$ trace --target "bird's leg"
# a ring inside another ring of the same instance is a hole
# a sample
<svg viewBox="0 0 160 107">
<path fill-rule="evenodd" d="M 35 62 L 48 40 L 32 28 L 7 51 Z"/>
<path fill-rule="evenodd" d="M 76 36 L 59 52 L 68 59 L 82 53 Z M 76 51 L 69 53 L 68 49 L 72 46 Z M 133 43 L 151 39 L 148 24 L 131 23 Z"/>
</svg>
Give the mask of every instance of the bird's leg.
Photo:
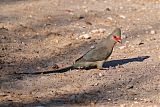
<svg viewBox="0 0 160 107">
<path fill-rule="evenodd" d="M 97 63 L 95 62 L 85 62 L 84 67 L 84 68 L 89 69 L 97 66 Z"/>
<path fill-rule="evenodd" d="M 104 69 L 103 66 L 103 65 L 105 61 L 106 60 L 101 60 L 103 61 L 96 61 L 97 67 L 99 69 Z"/>
</svg>

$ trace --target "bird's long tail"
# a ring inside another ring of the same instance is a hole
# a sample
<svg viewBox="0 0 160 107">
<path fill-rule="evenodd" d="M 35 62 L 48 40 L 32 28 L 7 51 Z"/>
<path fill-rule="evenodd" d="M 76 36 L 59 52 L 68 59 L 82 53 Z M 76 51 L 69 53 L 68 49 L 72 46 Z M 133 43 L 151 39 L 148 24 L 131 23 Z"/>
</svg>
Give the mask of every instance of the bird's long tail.
<svg viewBox="0 0 160 107">
<path fill-rule="evenodd" d="M 49 71 L 40 72 L 26 73 L 15 73 L 18 74 L 28 74 L 35 75 L 40 74 L 44 74 L 57 73 L 61 73 L 65 72 L 69 70 L 73 70 L 74 68 L 74 66 L 73 65 L 63 68 Z"/>
</svg>

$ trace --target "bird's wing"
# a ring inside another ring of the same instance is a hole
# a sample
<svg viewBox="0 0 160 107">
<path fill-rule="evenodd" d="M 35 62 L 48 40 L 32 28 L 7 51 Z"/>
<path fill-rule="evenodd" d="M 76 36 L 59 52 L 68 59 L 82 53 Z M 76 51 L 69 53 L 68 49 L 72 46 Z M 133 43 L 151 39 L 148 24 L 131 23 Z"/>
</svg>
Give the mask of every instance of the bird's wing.
<svg viewBox="0 0 160 107">
<path fill-rule="evenodd" d="M 103 46 L 100 47 L 96 48 L 94 48 L 92 49 L 88 51 L 88 52 L 78 59 L 75 61 L 89 62 L 99 61 L 104 60 L 109 57 L 112 51 L 113 50 L 110 50 Z"/>
<path fill-rule="evenodd" d="M 75 60 L 75 62 L 82 60 L 83 57 L 88 53 L 94 49 L 96 49 L 94 48 L 96 47 L 92 48 L 89 50 L 84 54 L 82 56 Z"/>
</svg>

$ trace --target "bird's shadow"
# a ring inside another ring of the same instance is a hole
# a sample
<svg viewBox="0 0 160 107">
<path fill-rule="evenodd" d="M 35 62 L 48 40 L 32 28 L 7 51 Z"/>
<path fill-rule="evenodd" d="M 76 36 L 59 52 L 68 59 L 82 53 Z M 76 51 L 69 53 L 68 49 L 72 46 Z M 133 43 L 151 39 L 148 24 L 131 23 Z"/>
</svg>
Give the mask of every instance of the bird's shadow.
<svg viewBox="0 0 160 107">
<path fill-rule="evenodd" d="M 114 67 L 120 65 L 126 64 L 130 62 L 143 62 L 144 60 L 149 58 L 151 56 L 138 56 L 140 57 L 130 58 L 117 60 L 113 60 L 104 62 L 103 67 L 105 68 Z"/>
</svg>

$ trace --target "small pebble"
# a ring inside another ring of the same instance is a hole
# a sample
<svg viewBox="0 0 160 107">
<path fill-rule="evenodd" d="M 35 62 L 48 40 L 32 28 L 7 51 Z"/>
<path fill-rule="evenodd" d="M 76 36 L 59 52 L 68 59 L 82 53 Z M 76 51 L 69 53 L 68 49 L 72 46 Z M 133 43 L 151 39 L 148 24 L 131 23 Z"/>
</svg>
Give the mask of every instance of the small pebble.
<svg viewBox="0 0 160 107">
<path fill-rule="evenodd" d="M 95 29 L 97 30 L 93 30 L 92 29 L 91 34 L 99 33 L 103 33 L 107 30 L 103 29 Z"/>
<path fill-rule="evenodd" d="M 127 16 L 121 15 L 119 15 L 119 17 L 125 19 L 126 17 Z"/>
<path fill-rule="evenodd" d="M 79 38 L 84 39 L 91 39 L 91 36 L 88 34 L 82 34 L 84 35 L 80 35 Z"/>
<path fill-rule="evenodd" d="M 57 43 L 59 43 L 59 40 L 54 41 Z"/>
<path fill-rule="evenodd" d="M 136 101 L 133 103 L 137 104 L 139 102 Z"/>
<path fill-rule="evenodd" d="M 137 18 L 138 21 L 141 19 Z"/>
<path fill-rule="evenodd" d="M 51 67 L 54 69 L 59 69 L 59 66 L 56 64 L 55 64 Z"/>
<path fill-rule="evenodd" d="M 92 23 L 88 21 L 86 21 L 87 26 L 88 25 L 92 25 Z"/>
<path fill-rule="evenodd" d="M 92 49 L 96 47 L 94 46 L 93 44 L 90 48 Z"/>
<path fill-rule="evenodd" d="M 84 19 L 86 17 L 82 16 L 79 16 L 79 19 Z"/>
<path fill-rule="evenodd" d="M 134 98 L 134 100 L 137 100 L 139 98 Z"/>
<path fill-rule="evenodd" d="M 121 6 L 118 8 L 122 9 L 125 8 Z"/>
<path fill-rule="evenodd" d="M 106 8 L 106 11 L 111 11 L 111 9 L 110 8 Z M 104 2 L 105 2 L 105 1 L 104 0 Z"/>
<path fill-rule="evenodd" d="M 83 10 L 87 13 L 88 13 L 88 9 Z"/>
<path fill-rule="evenodd" d="M 151 30 L 150 34 L 154 35 L 155 33 L 156 35 L 156 31 L 155 30 Z"/>
<path fill-rule="evenodd" d="M 111 101 L 111 99 L 108 99 L 108 101 Z"/>
<path fill-rule="evenodd" d="M 104 75 L 101 73 L 99 73 L 99 76 L 102 77 Z"/>
<path fill-rule="evenodd" d="M 107 17 L 107 19 L 112 20 L 114 19 L 111 17 Z"/>
<path fill-rule="evenodd" d="M 30 15 L 28 16 L 31 18 L 34 16 Z"/>
<path fill-rule="evenodd" d="M 123 56 L 123 58 L 126 58 L 126 56 Z"/>
<path fill-rule="evenodd" d="M 143 45 L 145 43 L 141 42 L 137 45 Z"/>
<path fill-rule="evenodd" d="M 95 83 L 94 86 L 96 86 L 100 83 Z"/>
<path fill-rule="evenodd" d="M 123 104 L 120 104 L 120 107 L 125 107 L 127 105 Z"/>
<path fill-rule="evenodd" d="M 159 107 L 157 105 L 153 105 L 153 107 Z"/>
</svg>

